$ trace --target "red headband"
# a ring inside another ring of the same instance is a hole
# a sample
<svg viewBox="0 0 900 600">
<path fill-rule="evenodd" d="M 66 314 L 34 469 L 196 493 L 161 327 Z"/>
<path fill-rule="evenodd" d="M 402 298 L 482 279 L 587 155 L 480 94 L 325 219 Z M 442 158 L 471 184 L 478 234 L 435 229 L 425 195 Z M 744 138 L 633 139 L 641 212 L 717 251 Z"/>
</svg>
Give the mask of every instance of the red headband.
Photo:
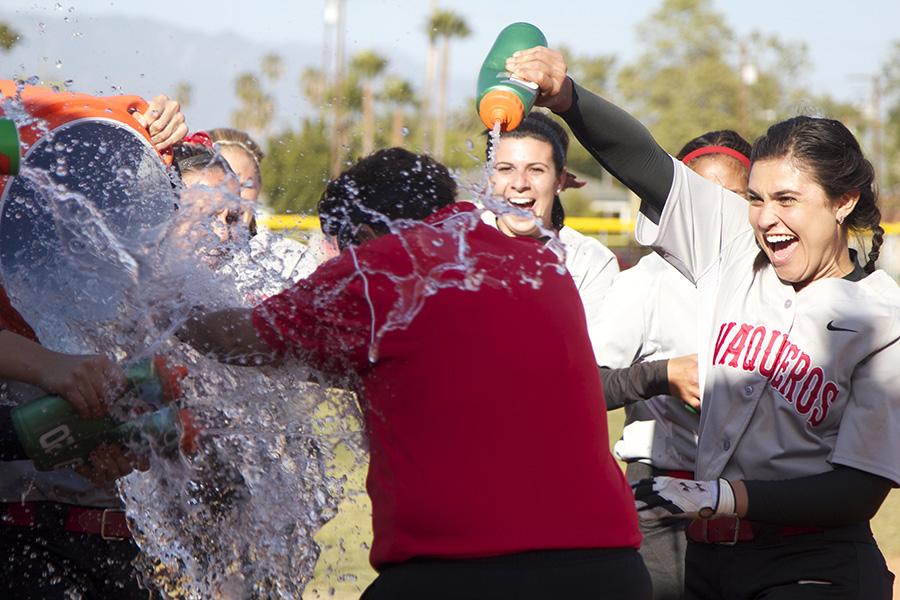
<svg viewBox="0 0 900 600">
<path fill-rule="evenodd" d="M 200 131 L 184 137 L 182 141 L 185 143 L 201 145 L 211 149 L 213 148 L 213 143 L 211 138 L 205 131 Z"/>
<path fill-rule="evenodd" d="M 736 159 L 740 162 L 749 170 L 751 166 L 749 158 L 740 152 L 728 147 L 715 145 L 698 148 L 686 155 L 682 160 L 683 164 L 687 164 L 692 160 L 704 155 L 715 154 L 724 154 L 732 157 Z"/>
</svg>

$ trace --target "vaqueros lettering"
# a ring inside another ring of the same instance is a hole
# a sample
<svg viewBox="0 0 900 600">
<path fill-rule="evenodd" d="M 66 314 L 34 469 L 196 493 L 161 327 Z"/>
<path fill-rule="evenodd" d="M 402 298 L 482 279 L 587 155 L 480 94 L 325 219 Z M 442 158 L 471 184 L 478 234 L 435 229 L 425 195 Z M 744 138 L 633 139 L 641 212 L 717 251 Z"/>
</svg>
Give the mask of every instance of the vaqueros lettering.
<svg viewBox="0 0 900 600">
<path fill-rule="evenodd" d="M 840 390 L 836 383 L 827 379 L 823 369 L 813 364 L 812 357 L 789 339 L 788 334 L 760 325 L 739 324 L 735 322 L 721 323 L 718 332 L 712 362 L 712 366 L 722 366 L 752 372 L 757 372 L 767 380 L 771 388 L 775 391 L 801 415 L 806 417 L 810 426 L 817 427 L 826 419 L 829 409 L 837 400 Z"/>
</svg>

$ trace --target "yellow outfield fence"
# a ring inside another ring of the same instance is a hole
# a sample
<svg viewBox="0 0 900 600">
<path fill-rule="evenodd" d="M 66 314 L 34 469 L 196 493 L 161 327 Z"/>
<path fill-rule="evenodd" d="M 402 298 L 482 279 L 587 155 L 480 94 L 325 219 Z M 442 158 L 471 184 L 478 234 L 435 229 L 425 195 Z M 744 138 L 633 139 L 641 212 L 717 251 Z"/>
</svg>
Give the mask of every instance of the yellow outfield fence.
<svg viewBox="0 0 900 600">
<path fill-rule="evenodd" d="M 570 227 L 582 233 L 589 234 L 629 234 L 634 231 L 634 221 L 615 218 L 593 217 L 567 217 L 565 223 Z M 261 218 L 260 222 L 271 230 L 319 230 L 319 219 L 315 216 L 310 216 L 283 214 L 276 214 Z M 900 234 L 900 222 L 888 222 L 882 224 L 886 234 L 893 235 Z"/>
</svg>

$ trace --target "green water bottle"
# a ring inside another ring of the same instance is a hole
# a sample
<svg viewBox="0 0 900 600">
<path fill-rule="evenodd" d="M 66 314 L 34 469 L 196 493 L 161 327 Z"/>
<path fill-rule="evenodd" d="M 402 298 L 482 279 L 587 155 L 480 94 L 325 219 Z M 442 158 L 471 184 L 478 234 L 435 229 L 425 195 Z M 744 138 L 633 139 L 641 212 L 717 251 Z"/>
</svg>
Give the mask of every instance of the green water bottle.
<svg viewBox="0 0 900 600">
<path fill-rule="evenodd" d="M 515 129 L 522 121 L 533 106 L 538 92 L 538 86 L 533 83 L 520 80 L 511 77 L 505 66 L 506 61 L 515 52 L 538 46 L 547 46 L 546 38 L 538 28 L 528 23 L 520 22 L 509 25 L 501 31 L 485 59 L 480 71 L 477 84 L 476 105 L 480 117 L 487 128 L 492 129 L 498 121 L 503 131 Z"/>
<path fill-rule="evenodd" d="M 21 152 L 18 132 L 14 121 L 7 118 L 0 118 L 0 176 L 13 176 L 18 174 L 19 169 Z"/>
<path fill-rule="evenodd" d="M 186 452 L 194 452 L 196 433 L 189 412 L 168 406 L 158 407 L 181 396 L 179 382 L 186 374 L 184 367 L 170 367 L 161 356 L 151 360 L 142 361 L 126 368 L 125 372 L 129 385 L 126 394 L 136 394 L 147 403 L 159 409 L 153 412 L 143 414 L 132 420 L 123 422 L 109 416 L 99 419 L 82 418 L 69 403 L 60 396 L 49 395 L 15 408 L 11 413 L 12 423 L 25 454 L 33 461 L 36 469 L 44 471 L 79 466 L 87 462 L 90 452 L 104 441 L 118 443 L 131 448 L 152 446 L 168 450 L 180 448 Z"/>
</svg>

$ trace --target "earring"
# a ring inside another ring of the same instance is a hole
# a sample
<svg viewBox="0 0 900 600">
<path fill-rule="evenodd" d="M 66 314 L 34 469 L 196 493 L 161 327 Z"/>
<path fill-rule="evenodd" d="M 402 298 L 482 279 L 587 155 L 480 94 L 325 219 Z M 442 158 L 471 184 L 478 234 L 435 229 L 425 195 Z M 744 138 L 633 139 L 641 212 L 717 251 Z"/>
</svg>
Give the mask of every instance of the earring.
<svg viewBox="0 0 900 600">
<path fill-rule="evenodd" d="M 843 225 L 843 224 L 845 217 L 842 215 L 837 217 L 837 222 L 838 220 L 839 225 Z"/>
</svg>

